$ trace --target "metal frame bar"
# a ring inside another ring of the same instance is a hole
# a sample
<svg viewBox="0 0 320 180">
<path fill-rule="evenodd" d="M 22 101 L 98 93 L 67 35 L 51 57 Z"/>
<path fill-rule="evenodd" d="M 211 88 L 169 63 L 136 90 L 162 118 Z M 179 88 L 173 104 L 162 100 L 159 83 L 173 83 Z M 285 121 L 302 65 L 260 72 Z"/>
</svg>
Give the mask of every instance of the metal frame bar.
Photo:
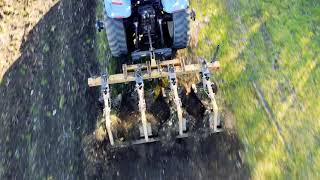
<svg viewBox="0 0 320 180">
<path fill-rule="evenodd" d="M 193 73 L 197 73 L 201 72 L 202 68 L 203 68 L 201 64 L 193 64 L 181 66 L 181 61 L 173 60 L 169 61 L 167 61 L 161 62 L 159 66 L 157 64 L 155 65 L 151 64 L 151 69 L 148 74 L 147 71 L 147 66 L 146 64 L 134 65 L 127 65 L 127 71 L 124 75 L 124 73 L 111 75 L 108 77 L 108 81 L 110 85 L 113 84 L 125 83 L 130 82 L 134 82 L 136 78 L 135 77 L 135 73 L 133 72 L 132 71 L 140 66 L 142 74 L 142 79 L 145 80 L 150 79 L 165 78 L 169 77 L 169 73 L 167 67 L 171 64 L 175 66 L 176 75 L 178 76 Z M 88 79 L 88 83 L 89 87 L 101 86 L 101 77 L 92 77 Z M 206 64 L 209 71 L 216 71 L 220 69 L 220 64 L 218 61 L 211 63 Z"/>
</svg>

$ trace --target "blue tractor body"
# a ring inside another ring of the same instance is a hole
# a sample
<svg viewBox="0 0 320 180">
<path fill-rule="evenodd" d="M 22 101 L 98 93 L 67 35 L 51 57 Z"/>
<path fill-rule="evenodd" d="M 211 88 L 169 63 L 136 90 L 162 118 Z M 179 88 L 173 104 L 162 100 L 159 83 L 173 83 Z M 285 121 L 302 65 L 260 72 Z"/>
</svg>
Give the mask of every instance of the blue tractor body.
<svg viewBox="0 0 320 180">
<path fill-rule="evenodd" d="M 127 18 L 131 16 L 132 10 L 131 4 L 131 0 L 104 0 L 105 7 L 107 16 L 111 18 L 119 18 L 117 19 L 123 18 Z M 163 11 L 167 13 L 172 13 L 187 9 L 189 6 L 189 1 L 187 0 L 161 0 L 162 8 L 163 6 Z M 156 1 L 158 0 L 154 0 Z"/>
<path fill-rule="evenodd" d="M 164 11 L 168 13 L 172 13 L 180 11 L 188 8 L 189 6 L 189 1 L 187 0 L 161 0 L 163 8 Z"/>
<path fill-rule="evenodd" d="M 125 55 L 131 54 L 132 60 L 137 61 L 146 56 L 150 56 L 152 60 L 156 58 L 165 59 L 169 58 L 179 49 L 183 49 L 187 47 L 190 39 L 189 26 L 190 13 L 189 8 L 189 0 L 104 0 L 105 11 L 106 15 L 106 28 L 109 47 L 113 56 L 118 57 Z"/>
<path fill-rule="evenodd" d="M 111 18 L 126 18 L 130 17 L 132 12 L 131 11 L 131 0 L 104 0 L 105 7 L 106 13 L 107 16 Z"/>
</svg>

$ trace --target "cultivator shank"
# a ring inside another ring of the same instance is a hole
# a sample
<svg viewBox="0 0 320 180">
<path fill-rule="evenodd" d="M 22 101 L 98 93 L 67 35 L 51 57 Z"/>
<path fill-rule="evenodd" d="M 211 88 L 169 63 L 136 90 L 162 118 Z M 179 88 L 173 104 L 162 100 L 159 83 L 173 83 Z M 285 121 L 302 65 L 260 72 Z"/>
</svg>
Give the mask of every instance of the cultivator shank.
<svg viewBox="0 0 320 180">
<path fill-rule="evenodd" d="M 208 95 L 211 101 L 211 108 L 214 114 L 214 115 L 210 117 L 210 128 L 214 130 L 214 131 L 218 131 L 217 127 L 218 123 L 218 108 L 215 97 L 216 92 L 214 92 L 214 84 L 210 81 L 211 73 L 208 67 L 208 64 L 205 59 L 200 59 L 200 63 L 202 64 L 201 72 L 202 78 L 203 88 L 208 91 Z"/>
<path fill-rule="evenodd" d="M 146 105 L 144 95 L 144 84 L 142 76 L 141 68 L 137 68 L 135 72 L 136 84 L 136 89 L 138 93 L 139 103 L 139 109 L 141 116 L 142 126 L 143 130 L 143 134 L 146 142 L 150 141 L 149 140 L 149 137 L 147 124 L 146 113 Z"/>
<path fill-rule="evenodd" d="M 108 82 L 108 78 L 106 74 L 102 74 L 104 75 L 101 75 L 101 93 L 103 98 L 104 104 L 104 113 L 106 128 L 108 133 L 109 139 L 111 145 L 114 145 L 114 140 L 111 128 L 111 121 L 110 116 L 111 108 L 110 91 L 109 85 Z"/>
<path fill-rule="evenodd" d="M 178 92 L 177 75 L 176 77 L 175 67 L 173 65 L 169 65 L 168 70 L 169 76 L 170 88 L 173 95 L 174 101 L 175 103 L 178 116 L 179 124 L 179 135 L 182 136 L 183 134 L 183 125 L 184 121 L 183 117 L 182 106 L 181 99 L 179 97 Z"/>
<path fill-rule="evenodd" d="M 88 79 L 88 84 L 90 87 L 101 86 L 101 91 L 104 102 L 104 116 L 109 139 L 111 145 L 115 145 L 114 139 L 113 137 L 110 116 L 111 107 L 110 92 L 109 85 L 121 83 L 135 82 L 135 85 L 138 96 L 138 103 L 141 121 L 141 134 L 145 139 L 134 142 L 131 144 L 138 144 L 158 141 L 154 138 L 148 137 L 152 134 L 150 125 L 147 121 L 146 116 L 146 104 L 144 94 L 144 80 L 158 79 L 167 78 L 169 82 L 171 94 L 176 108 L 179 126 L 179 134 L 178 138 L 187 137 L 186 130 L 186 120 L 183 116 L 183 112 L 181 100 L 179 96 L 178 89 L 179 81 L 178 83 L 177 77 L 181 75 L 200 73 L 202 79 L 203 87 L 207 93 L 211 101 L 211 114 L 209 122 L 211 131 L 215 132 L 219 132 L 218 125 L 218 108 L 215 97 L 216 90 L 212 87 L 216 84 L 211 82 L 210 78 L 211 76 L 211 72 L 216 71 L 220 69 L 220 65 L 218 61 L 208 62 L 204 59 L 199 59 L 199 62 L 195 64 L 190 64 L 186 65 L 184 59 L 173 59 L 175 60 L 161 61 L 157 61 L 156 63 L 146 62 L 145 64 L 123 65 L 123 73 L 111 75 L 104 74 L 98 77 L 93 77 Z M 197 91 L 196 86 L 192 86 L 195 92 Z"/>
</svg>

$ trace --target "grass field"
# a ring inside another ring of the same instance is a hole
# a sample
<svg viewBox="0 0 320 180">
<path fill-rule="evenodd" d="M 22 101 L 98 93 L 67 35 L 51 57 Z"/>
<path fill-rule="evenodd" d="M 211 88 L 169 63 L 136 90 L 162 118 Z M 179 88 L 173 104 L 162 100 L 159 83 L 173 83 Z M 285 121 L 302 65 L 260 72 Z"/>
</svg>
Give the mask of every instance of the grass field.
<svg viewBox="0 0 320 180">
<path fill-rule="evenodd" d="M 217 76 L 221 79 L 221 91 L 229 110 L 233 111 L 236 121 L 236 129 L 245 147 L 245 156 L 251 170 L 253 179 L 320 179 L 320 173 L 320 73 L 319 57 L 320 53 L 320 2 L 315 0 L 306 1 L 300 0 L 292 1 L 288 0 L 282 1 L 271 0 L 267 1 L 231 0 L 224 1 L 210 0 L 193 0 L 192 5 L 197 12 L 197 18 L 209 18 L 209 26 L 204 27 L 199 35 L 199 45 L 196 50 L 197 54 L 209 58 L 218 43 L 222 46 L 220 58 L 223 68 L 222 73 Z M 264 110 L 259 101 L 252 85 L 253 80 L 259 85 L 281 130 L 280 132 L 270 120 Z M 283 135 L 284 143 L 282 143 L 279 134 Z M 208 46 L 208 40 L 212 42 L 213 46 Z"/>
</svg>

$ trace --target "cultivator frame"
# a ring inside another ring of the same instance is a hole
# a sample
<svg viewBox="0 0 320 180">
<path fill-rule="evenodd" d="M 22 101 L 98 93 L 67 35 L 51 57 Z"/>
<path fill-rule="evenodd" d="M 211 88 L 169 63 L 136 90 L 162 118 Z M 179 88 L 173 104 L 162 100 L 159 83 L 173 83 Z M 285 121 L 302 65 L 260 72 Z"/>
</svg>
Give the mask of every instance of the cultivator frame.
<svg viewBox="0 0 320 180">
<path fill-rule="evenodd" d="M 215 56 L 213 62 L 207 62 L 204 58 L 199 58 L 197 64 L 186 64 L 184 58 L 164 61 L 154 61 L 154 59 L 145 63 L 129 65 L 123 63 L 123 72 L 120 74 L 112 74 L 114 75 L 103 74 L 98 77 L 92 77 L 88 79 L 88 83 L 89 87 L 95 87 L 100 86 L 102 95 L 104 102 L 104 116 L 108 135 L 111 146 L 122 146 L 126 144 L 116 144 L 113 137 L 110 117 L 111 107 L 110 85 L 122 83 L 135 82 L 139 100 L 139 109 L 141 117 L 142 126 L 141 127 L 141 133 L 144 138 L 130 143 L 128 144 L 140 144 L 158 141 L 160 139 L 148 137 L 153 134 L 152 133 L 146 118 L 146 106 L 144 94 L 144 80 L 168 78 L 170 85 L 171 93 L 172 93 L 178 116 L 179 124 L 179 134 L 176 138 L 181 138 L 188 137 L 188 134 L 184 132 L 186 129 L 186 121 L 183 116 L 182 104 L 178 92 L 178 82 L 177 77 L 181 75 L 200 73 L 202 79 L 203 87 L 206 91 L 211 101 L 211 113 L 209 122 L 210 124 L 210 132 L 214 133 L 223 131 L 218 128 L 218 106 L 215 97 L 215 93 L 212 87 L 213 84 L 210 79 L 213 72 L 220 70 L 220 65 L 219 61 L 215 61 Z"/>
</svg>

